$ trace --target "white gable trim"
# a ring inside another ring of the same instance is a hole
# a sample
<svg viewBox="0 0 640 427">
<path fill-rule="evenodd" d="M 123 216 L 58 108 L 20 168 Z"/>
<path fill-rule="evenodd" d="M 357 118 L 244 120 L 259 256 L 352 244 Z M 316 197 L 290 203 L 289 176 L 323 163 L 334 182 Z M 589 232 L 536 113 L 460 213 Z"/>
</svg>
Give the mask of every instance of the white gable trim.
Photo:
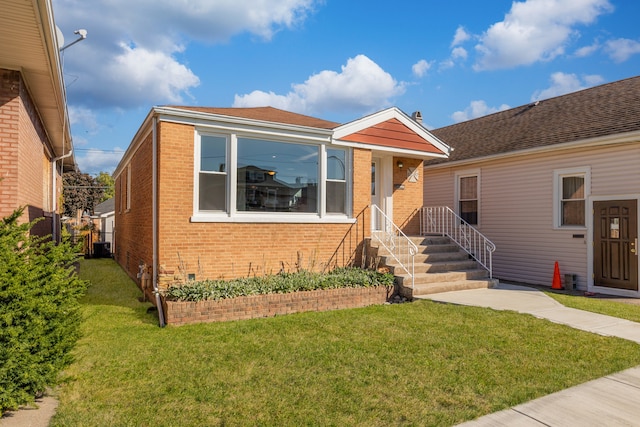
<svg viewBox="0 0 640 427">
<path fill-rule="evenodd" d="M 396 107 L 392 107 L 351 122 L 338 127 L 334 130 L 333 139 L 338 140 L 344 137 L 371 127 L 394 118 L 398 120 L 411 130 L 443 152 L 445 156 L 439 156 L 444 157 L 451 151 L 450 147 L 428 131 L 425 127 L 419 124 Z M 373 146 L 369 144 L 362 144 L 368 148 Z M 421 156 L 425 156 L 423 152 L 415 151 L 416 153 L 422 153 Z M 381 149 L 376 145 L 376 149 Z M 407 151 L 413 151 L 415 150 L 404 150 Z"/>
</svg>

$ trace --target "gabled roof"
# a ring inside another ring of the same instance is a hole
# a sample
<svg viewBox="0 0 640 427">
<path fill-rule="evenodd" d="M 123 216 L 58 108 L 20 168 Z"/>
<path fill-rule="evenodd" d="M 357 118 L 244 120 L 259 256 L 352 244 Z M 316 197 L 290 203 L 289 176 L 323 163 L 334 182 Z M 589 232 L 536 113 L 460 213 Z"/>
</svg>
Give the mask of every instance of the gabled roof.
<svg viewBox="0 0 640 427">
<path fill-rule="evenodd" d="M 3 1 L 0 16 L 0 68 L 20 71 L 50 140 L 56 157 L 67 154 L 72 147 L 66 103 L 66 97 L 59 54 L 51 0 L 22 0 L 20 1 Z M 65 163 L 65 169 L 74 167 L 75 163 L 72 155 Z"/>
<path fill-rule="evenodd" d="M 99 215 L 108 213 L 116 211 L 115 210 L 115 199 L 112 197 L 100 203 L 94 207 L 94 213 L 95 215 Z"/>
<path fill-rule="evenodd" d="M 190 106 L 166 106 L 170 108 L 193 111 L 203 113 L 221 115 L 270 122 L 325 129 L 332 129 L 340 125 L 338 123 L 332 122 L 271 107 L 237 108 L 221 108 Z"/>
<path fill-rule="evenodd" d="M 640 76 L 623 80 L 536 102 L 461 123 L 433 130 L 432 133 L 454 148 L 448 160 L 437 159 L 427 162 L 428 165 L 437 164 L 501 155 L 525 150 L 556 146 L 569 143 L 640 131 Z"/>
<path fill-rule="evenodd" d="M 399 152 L 409 156 L 426 157 L 446 157 L 449 151 L 449 147 L 420 124 L 395 107 L 392 107 L 343 125 L 335 129 L 334 136 L 335 142 L 350 145 L 363 146 L 374 150 L 391 151 Z"/>
</svg>

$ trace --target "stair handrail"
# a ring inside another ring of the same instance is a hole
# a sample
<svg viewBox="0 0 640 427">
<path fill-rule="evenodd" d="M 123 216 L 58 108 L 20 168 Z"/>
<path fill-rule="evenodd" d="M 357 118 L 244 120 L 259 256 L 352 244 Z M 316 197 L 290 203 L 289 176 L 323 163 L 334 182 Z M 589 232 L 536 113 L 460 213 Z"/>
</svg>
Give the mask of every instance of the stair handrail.
<svg viewBox="0 0 640 427">
<path fill-rule="evenodd" d="M 399 265 L 411 278 L 411 287 L 414 288 L 415 265 L 415 256 L 418 252 L 418 248 L 404 232 L 376 205 L 372 203 L 371 208 L 371 236 L 384 247 Z"/>
<path fill-rule="evenodd" d="M 450 208 L 446 206 L 440 206 L 436 207 L 423 207 L 420 217 L 420 235 L 437 234 L 448 237 L 455 243 L 466 252 L 484 268 L 488 271 L 490 278 L 493 278 L 492 273 L 492 256 L 496 249 L 496 245 L 474 227 L 458 215 Z"/>
</svg>

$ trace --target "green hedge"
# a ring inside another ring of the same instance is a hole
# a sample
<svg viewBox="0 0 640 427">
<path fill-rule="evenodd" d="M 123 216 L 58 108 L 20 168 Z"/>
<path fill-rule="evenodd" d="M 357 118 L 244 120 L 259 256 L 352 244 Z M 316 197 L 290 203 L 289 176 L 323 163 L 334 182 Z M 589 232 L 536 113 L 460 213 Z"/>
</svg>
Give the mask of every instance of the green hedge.
<svg viewBox="0 0 640 427">
<path fill-rule="evenodd" d="M 391 274 L 356 268 L 337 268 L 329 273 L 324 274 L 304 271 L 295 273 L 283 273 L 275 275 L 235 279 L 230 281 L 218 280 L 192 281 L 184 285 L 173 285 L 161 294 L 168 300 L 175 301 L 190 301 L 215 300 L 242 296 L 279 293 L 287 293 L 301 291 L 355 287 L 386 286 L 392 286 L 394 278 Z"/>
<path fill-rule="evenodd" d="M 75 250 L 67 243 L 57 245 L 40 237 L 29 236 L 29 231 L 35 223 L 17 224 L 24 209 L 20 209 L 0 221 L 0 413 L 30 403 L 48 387 L 54 384 L 60 371 L 71 362 L 70 352 L 79 337 L 80 316 L 78 299 L 86 289 L 86 283 L 77 277 L 73 264 L 76 259 Z"/>
</svg>

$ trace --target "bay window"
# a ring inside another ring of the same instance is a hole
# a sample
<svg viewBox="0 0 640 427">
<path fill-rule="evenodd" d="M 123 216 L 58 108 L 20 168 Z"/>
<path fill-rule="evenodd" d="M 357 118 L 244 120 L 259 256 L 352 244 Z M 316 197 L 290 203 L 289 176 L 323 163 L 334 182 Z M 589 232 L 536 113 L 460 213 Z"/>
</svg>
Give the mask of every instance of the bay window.
<svg viewBox="0 0 640 427">
<path fill-rule="evenodd" d="M 296 218 L 318 219 L 327 215 L 348 217 L 349 199 L 349 153 L 347 149 L 329 147 L 325 145 L 293 142 L 250 137 L 235 134 L 221 135 L 197 133 L 195 158 L 197 173 L 193 200 L 197 202 L 194 211 L 194 220 L 212 221 L 229 219 L 244 221 L 272 219 L 276 221 L 296 221 Z"/>
</svg>

